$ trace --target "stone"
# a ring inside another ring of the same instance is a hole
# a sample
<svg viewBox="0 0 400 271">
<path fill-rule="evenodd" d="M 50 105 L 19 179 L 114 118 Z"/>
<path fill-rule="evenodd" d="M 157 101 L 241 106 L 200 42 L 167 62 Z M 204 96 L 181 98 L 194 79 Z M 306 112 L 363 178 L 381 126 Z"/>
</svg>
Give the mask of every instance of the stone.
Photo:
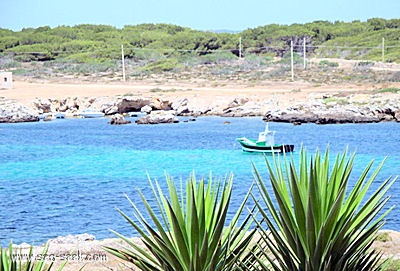
<svg viewBox="0 0 400 271">
<path fill-rule="evenodd" d="M 143 107 L 150 104 L 151 101 L 149 99 L 145 99 L 140 97 L 130 97 L 128 98 L 124 98 L 121 100 L 117 102 L 118 112 L 121 113 L 126 113 L 134 111 L 138 111 Z"/>
<path fill-rule="evenodd" d="M 118 107 L 116 105 L 112 105 L 114 106 L 102 107 L 102 108 L 105 114 L 106 115 L 110 115 L 117 114 L 119 111 Z"/>
<path fill-rule="evenodd" d="M 286 122 L 299 124 L 302 123 L 330 124 L 347 123 L 363 123 L 378 122 L 384 120 L 391 120 L 392 118 L 390 114 L 382 113 L 382 111 L 368 111 L 351 105 L 330 107 L 322 106 L 316 106 L 310 107 L 305 104 L 297 107 L 292 107 L 285 110 L 269 111 L 264 115 L 263 120 L 267 121 Z"/>
<path fill-rule="evenodd" d="M 395 120 L 398 122 L 400 122 L 400 109 L 399 109 L 395 111 L 394 116 Z"/>
<path fill-rule="evenodd" d="M 147 105 L 143 106 L 140 110 L 140 112 L 148 114 L 150 114 L 152 110 L 153 110 L 151 106 Z"/>
<path fill-rule="evenodd" d="M 33 102 L 33 109 L 37 110 L 39 114 L 48 113 L 52 112 L 51 111 L 51 102 L 47 99 L 38 99 L 38 100 Z"/>
<path fill-rule="evenodd" d="M 171 104 L 172 104 L 171 102 L 167 100 L 163 100 L 159 98 L 152 98 L 152 99 L 149 105 L 150 106 L 156 110 L 170 110 L 172 109 Z"/>
<path fill-rule="evenodd" d="M 184 115 L 190 113 L 190 111 L 188 105 L 188 99 L 186 98 L 182 99 L 180 99 L 176 101 L 173 102 L 171 106 L 173 110 L 175 110 L 177 113 L 177 115 Z"/>
<path fill-rule="evenodd" d="M 0 102 L 0 123 L 7 123 L 30 122 L 34 122 L 39 121 L 39 114 L 32 109 L 25 106 L 23 104 L 5 100 Z"/>
<path fill-rule="evenodd" d="M 131 123 L 131 121 L 126 119 L 125 118 L 123 115 L 119 114 L 117 114 L 113 115 L 110 119 L 109 124 L 114 125 L 120 125 L 127 124 Z"/>
<path fill-rule="evenodd" d="M 248 101 L 249 103 L 249 99 L 246 97 L 239 97 L 241 98 L 236 98 L 231 102 L 229 103 L 227 107 L 223 109 L 225 111 L 229 109 L 241 106 L 247 103 Z"/>
<path fill-rule="evenodd" d="M 176 112 L 172 110 L 164 111 L 165 110 L 161 110 L 157 111 L 153 111 L 149 114 L 141 117 L 135 121 L 138 124 L 151 124 L 170 123 L 178 123 L 179 121 L 177 117 L 176 116 Z"/>
<path fill-rule="evenodd" d="M 82 242 L 90 241 L 94 241 L 95 240 L 95 236 L 91 234 L 85 233 L 81 234 L 75 235 L 59 236 L 57 238 L 49 240 L 49 244 L 76 244 Z"/>
</svg>

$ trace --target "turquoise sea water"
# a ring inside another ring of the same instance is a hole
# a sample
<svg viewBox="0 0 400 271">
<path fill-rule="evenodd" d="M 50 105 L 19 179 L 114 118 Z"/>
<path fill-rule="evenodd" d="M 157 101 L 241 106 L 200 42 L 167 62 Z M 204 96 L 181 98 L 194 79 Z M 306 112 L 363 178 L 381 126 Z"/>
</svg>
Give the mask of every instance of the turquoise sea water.
<svg viewBox="0 0 400 271">
<path fill-rule="evenodd" d="M 223 179 L 232 172 L 234 176 L 234 196 L 232 200 L 232 210 L 236 207 L 247 192 L 253 180 L 251 162 L 255 164 L 267 181 L 263 155 L 243 153 L 234 138 L 245 136 L 256 137 L 266 124 L 259 118 L 237 118 L 203 117 L 193 121 L 175 124 L 114 126 L 107 124 L 108 118 L 92 119 L 63 119 L 47 122 L 12 124 L 0 124 L 0 245 L 7 245 L 11 240 L 15 243 L 42 243 L 51 238 L 70 234 L 91 233 L 99 239 L 114 237 L 109 228 L 130 236 L 135 234 L 114 208 L 118 207 L 130 214 L 129 204 L 123 194 L 127 194 L 134 202 L 139 202 L 135 188 L 141 189 L 145 195 L 150 195 L 146 174 L 164 184 L 166 172 L 177 181 L 188 178 L 193 170 L 198 178 L 209 176 L 210 171 L 215 178 Z M 400 175 L 400 123 L 322 125 L 306 124 L 298 126 L 280 123 L 270 123 L 270 129 L 277 131 L 275 141 L 282 143 L 294 144 L 297 151 L 303 146 L 312 154 L 318 148 L 324 151 L 328 144 L 332 155 L 347 150 L 357 153 L 353 175 L 355 180 L 371 160 L 375 159 L 374 170 L 387 155 L 387 160 L 375 183 L 374 187 L 390 176 Z M 400 231 L 400 211 L 398 206 L 389 215 L 385 228 Z M 400 185 L 398 181 L 390 190 L 391 199 L 389 205 L 400 204 Z M 298 152 L 293 152 L 293 158 L 297 159 Z"/>
</svg>

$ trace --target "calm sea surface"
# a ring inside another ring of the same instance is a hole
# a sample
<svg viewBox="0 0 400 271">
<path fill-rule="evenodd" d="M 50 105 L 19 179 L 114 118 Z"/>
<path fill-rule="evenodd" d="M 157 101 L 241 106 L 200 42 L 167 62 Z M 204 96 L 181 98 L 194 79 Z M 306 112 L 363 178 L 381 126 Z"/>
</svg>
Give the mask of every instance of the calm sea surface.
<svg viewBox="0 0 400 271">
<path fill-rule="evenodd" d="M 234 138 L 245 136 L 256 137 L 266 124 L 259 118 L 237 118 L 203 117 L 191 122 L 181 122 L 177 124 L 112 126 L 107 124 L 108 118 L 92 119 L 63 119 L 46 122 L 14 124 L 0 124 L 0 245 L 6 245 L 12 240 L 15 244 L 24 242 L 38 244 L 52 238 L 71 234 L 90 233 L 101 239 L 115 236 L 109 229 L 129 235 L 135 234 L 114 208 L 120 208 L 131 215 L 130 208 L 124 194 L 128 195 L 134 202 L 139 202 L 135 188 L 140 189 L 151 198 L 146 174 L 164 184 L 166 172 L 177 181 L 186 180 L 193 170 L 198 178 L 207 178 L 211 172 L 215 178 L 224 179 L 230 172 L 234 174 L 234 196 L 232 200 L 232 209 L 236 208 L 247 192 L 253 180 L 252 161 L 268 181 L 262 155 L 243 153 Z M 270 129 L 277 131 L 275 141 L 294 144 L 297 151 L 303 146 L 312 154 L 317 148 L 324 151 L 329 144 L 331 156 L 348 148 L 350 153 L 357 153 L 352 179 L 356 179 L 371 160 L 375 160 L 373 170 L 387 156 L 387 160 L 374 185 L 375 188 L 388 177 L 400 175 L 400 123 L 323 125 L 307 124 L 296 126 L 290 124 L 270 123 Z M 397 206 L 388 217 L 385 228 L 400 231 L 400 210 Z M 400 180 L 388 191 L 391 198 L 389 205 L 400 205 Z M 294 159 L 298 161 L 298 151 L 294 152 Z"/>
</svg>

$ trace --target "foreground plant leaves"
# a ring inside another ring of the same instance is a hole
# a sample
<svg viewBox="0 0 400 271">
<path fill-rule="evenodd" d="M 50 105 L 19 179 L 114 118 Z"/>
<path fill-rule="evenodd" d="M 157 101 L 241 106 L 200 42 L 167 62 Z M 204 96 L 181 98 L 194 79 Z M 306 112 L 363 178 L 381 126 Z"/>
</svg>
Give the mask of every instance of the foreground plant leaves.
<svg viewBox="0 0 400 271">
<path fill-rule="evenodd" d="M 206 183 L 203 179 L 198 182 L 193 174 L 186 183 L 185 189 L 178 190 L 172 179 L 167 176 L 168 195 L 164 195 L 157 181 L 149 181 L 157 206 L 152 206 L 142 193 L 138 191 L 145 210 L 143 210 L 129 199 L 134 212 L 134 219 L 128 216 L 119 209 L 120 213 L 140 235 L 145 248 L 131 239 L 115 232 L 128 246 L 124 248 L 105 247 L 106 250 L 122 259 L 133 263 L 142 270 L 198 271 L 203 270 L 231 270 L 235 268 L 237 263 L 247 248 L 255 231 L 248 232 L 250 225 L 250 215 L 239 225 L 238 220 L 248 196 L 244 199 L 232 220 L 227 227 L 227 216 L 232 190 L 232 176 L 223 182 L 214 181 L 211 175 Z"/>
<path fill-rule="evenodd" d="M 48 271 L 53 270 L 54 261 L 47 265 L 45 260 L 48 250 L 48 244 L 45 245 L 41 254 L 37 255 L 33 254 L 33 246 L 31 246 L 28 253 L 23 253 L 21 249 L 14 249 L 11 242 L 8 248 L 0 248 L 0 271 Z M 57 270 L 60 271 L 63 269 L 67 262 L 68 261 L 64 261 Z M 37 261 L 36 258 L 40 258 Z"/>
<path fill-rule="evenodd" d="M 380 270 L 385 263 L 381 258 L 381 254 L 370 248 L 378 232 L 384 224 L 384 219 L 392 208 L 385 211 L 383 209 L 389 198 L 386 193 L 396 179 L 387 178 L 375 191 L 370 192 L 371 187 L 383 165 L 384 160 L 375 171 L 371 172 L 373 161 L 369 163 L 351 188 L 349 182 L 356 154 L 347 157 L 347 152 L 337 155 L 332 168 L 330 167 L 329 150 L 327 149 L 324 156 L 318 151 L 309 159 L 306 151 L 301 148 L 299 169 L 296 165 L 292 156 L 290 160 L 285 156 L 276 156 L 272 158 L 272 162 L 265 156 L 265 162 L 268 169 L 272 193 L 253 164 L 256 182 L 261 198 L 252 195 L 263 219 L 258 222 L 261 233 L 261 240 L 258 245 L 253 248 L 253 259 L 257 260 L 259 268 L 265 270 L 306 270 L 310 271 L 317 270 L 345 271 L 354 270 Z"/>
</svg>

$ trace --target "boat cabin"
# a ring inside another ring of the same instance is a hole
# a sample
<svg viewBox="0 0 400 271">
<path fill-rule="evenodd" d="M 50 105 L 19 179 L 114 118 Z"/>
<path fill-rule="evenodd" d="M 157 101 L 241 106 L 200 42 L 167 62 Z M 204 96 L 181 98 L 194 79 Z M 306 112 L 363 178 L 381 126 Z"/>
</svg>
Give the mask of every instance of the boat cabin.
<svg viewBox="0 0 400 271">
<path fill-rule="evenodd" d="M 269 130 L 268 125 L 267 123 L 265 130 L 265 131 L 259 133 L 257 143 L 261 142 L 265 142 L 265 145 L 269 146 L 273 146 L 275 144 L 274 139 L 274 137 L 275 131 L 273 131 Z"/>
</svg>

